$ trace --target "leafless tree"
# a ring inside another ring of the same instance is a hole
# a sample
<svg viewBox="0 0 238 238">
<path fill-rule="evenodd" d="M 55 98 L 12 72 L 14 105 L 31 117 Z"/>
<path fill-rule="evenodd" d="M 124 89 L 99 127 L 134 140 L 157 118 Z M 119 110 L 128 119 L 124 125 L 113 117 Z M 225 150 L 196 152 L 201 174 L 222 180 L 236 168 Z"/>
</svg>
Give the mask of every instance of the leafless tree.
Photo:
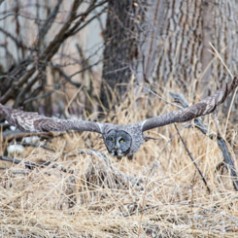
<svg viewBox="0 0 238 238">
<path fill-rule="evenodd" d="M 0 92 L 0 102 L 4 104 L 9 103 L 13 103 L 15 107 L 23 106 L 32 110 L 32 106 L 39 107 L 41 103 L 48 106 L 44 108 L 46 114 L 52 114 L 54 110 L 51 101 L 57 93 L 57 89 L 70 94 L 77 94 L 71 90 L 79 88 L 85 93 L 90 93 L 92 97 L 94 92 L 90 87 L 92 79 L 96 77 L 95 72 L 93 67 L 100 63 L 101 57 L 95 59 L 95 55 L 102 45 L 94 46 L 94 50 L 87 51 L 82 47 L 87 35 L 92 34 L 92 32 L 87 32 L 87 28 L 92 24 L 96 24 L 95 21 L 99 22 L 98 26 L 102 26 L 103 14 L 105 12 L 107 0 L 92 0 L 88 1 L 76 0 L 69 1 L 57 0 L 46 3 L 34 1 L 27 5 L 25 1 L 15 1 L 11 2 L 5 1 L 0 5 L 0 54 L 2 59 L 0 62 L 0 79 L 1 83 Z M 91 37 L 98 38 L 98 36 L 103 29 L 98 28 Z M 84 81 L 80 80 L 85 78 L 85 72 L 87 72 L 87 77 Z M 74 100 L 69 97 L 66 101 Z M 84 35 L 84 41 L 81 39 Z"/>
</svg>

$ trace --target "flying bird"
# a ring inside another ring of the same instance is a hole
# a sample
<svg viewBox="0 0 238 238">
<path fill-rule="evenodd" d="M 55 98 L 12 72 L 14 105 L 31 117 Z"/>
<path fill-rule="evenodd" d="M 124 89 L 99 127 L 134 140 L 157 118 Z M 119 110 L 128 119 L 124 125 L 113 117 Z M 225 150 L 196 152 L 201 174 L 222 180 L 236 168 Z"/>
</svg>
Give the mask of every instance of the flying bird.
<svg viewBox="0 0 238 238">
<path fill-rule="evenodd" d="M 226 98 L 238 85 L 238 78 L 235 76 L 230 84 L 226 84 L 224 88 L 216 92 L 211 96 L 205 98 L 199 102 L 186 108 L 169 112 L 155 117 L 149 118 L 143 121 L 134 123 L 135 124 L 122 125 L 107 123 L 102 123 L 90 121 L 70 119 L 62 119 L 44 116 L 34 112 L 27 112 L 20 110 L 11 108 L 0 104 L 0 116 L 4 117 L 8 122 L 23 131 L 30 132 L 43 132 L 58 131 L 62 132 L 67 131 L 80 131 L 78 132 L 86 131 L 95 132 L 102 135 L 106 148 L 110 154 L 119 158 L 126 156 L 132 156 L 140 147 L 144 143 L 145 138 L 142 132 L 155 128 L 174 123 L 180 123 L 188 121 L 198 117 L 206 115 L 214 111 L 219 104 L 223 103 Z"/>
</svg>

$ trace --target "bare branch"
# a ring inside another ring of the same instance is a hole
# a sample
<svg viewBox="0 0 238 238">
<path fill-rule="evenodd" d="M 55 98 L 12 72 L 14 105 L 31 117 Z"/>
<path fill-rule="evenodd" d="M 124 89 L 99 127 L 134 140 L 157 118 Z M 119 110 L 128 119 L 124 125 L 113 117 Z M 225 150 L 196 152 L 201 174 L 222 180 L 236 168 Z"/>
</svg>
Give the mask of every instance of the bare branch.
<svg viewBox="0 0 238 238">
<path fill-rule="evenodd" d="M 72 79 L 72 77 L 67 75 L 62 68 L 57 65 L 51 64 L 49 65 L 60 74 L 60 77 L 61 75 L 63 79 L 64 79 L 69 83 L 77 88 L 80 88 L 82 86 L 81 83 L 76 82 L 72 81 L 71 77 Z"/>
<path fill-rule="evenodd" d="M 49 61 L 52 57 L 58 50 L 62 43 L 63 42 L 70 36 L 67 32 L 70 27 L 70 26 L 77 16 L 77 11 L 79 7 L 83 2 L 83 0 L 74 0 L 74 2 L 70 11 L 70 14 L 68 19 L 58 33 L 45 50 L 41 57 L 42 60 Z"/>
<path fill-rule="evenodd" d="M 72 29 L 67 33 L 71 35 L 75 34 L 84 28 L 91 22 L 95 19 L 96 19 L 106 11 L 107 7 L 104 8 L 98 13 L 93 16 L 85 22 L 85 21 L 86 20 L 82 19 L 76 23 L 74 27 L 72 27 Z M 99 4 L 93 8 L 93 9 L 97 7 L 106 3 L 108 1 L 105 1 L 100 4 Z M 83 23 L 84 21 L 85 23 L 81 25 L 81 23 Z"/>
<path fill-rule="evenodd" d="M 62 166 L 55 163 L 54 164 L 50 161 L 45 161 L 41 163 L 37 163 L 29 161 L 24 161 L 14 158 L 12 158 L 4 156 L 0 156 L 0 160 L 13 163 L 14 164 L 18 164 L 23 163 L 26 169 L 32 170 L 36 168 L 44 168 L 50 166 L 53 168 L 59 169 L 61 171 L 66 173 L 70 173 L 73 174 L 73 172 L 72 170 L 68 170 L 62 167 Z"/>
<path fill-rule="evenodd" d="M 176 125 L 175 126 L 176 130 L 184 147 L 186 152 L 187 152 L 188 155 L 195 167 L 199 174 L 202 179 L 203 182 L 206 187 L 209 194 L 210 194 L 211 191 L 203 174 L 202 173 L 202 172 L 197 164 L 187 146 L 187 145 L 181 135 Z"/>
<path fill-rule="evenodd" d="M 194 121 L 195 127 L 201 132 L 205 135 L 212 139 L 216 138 L 218 146 L 221 151 L 223 155 L 223 159 L 224 163 L 230 172 L 233 184 L 235 190 L 238 191 L 238 176 L 234 161 L 230 152 L 229 151 L 227 144 L 227 143 L 219 133 L 217 135 L 211 134 L 210 135 L 206 125 L 205 126 L 200 118 L 196 118 Z M 174 100 L 185 108 L 189 106 L 188 102 L 187 101 L 184 96 L 180 94 L 170 93 Z"/>
<path fill-rule="evenodd" d="M 35 136 L 41 137 L 43 139 L 49 139 L 53 137 L 60 136 L 66 133 L 60 133 L 44 132 L 40 132 L 34 133 L 34 134 L 29 132 L 15 131 L 4 131 L 2 135 L 2 140 L 10 142 L 8 141 L 23 139 L 21 138 L 32 136 L 34 135 Z"/>
<path fill-rule="evenodd" d="M 27 46 L 20 40 L 14 36 L 5 29 L 0 26 L 0 32 L 1 32 L 11 39 L 16 45 L 18 48 L 21 48 L 25 50 L 30 50 L 33 48 L 30 48 Z"/>
<path fill-rule="evenodd" d="M 36 45 L 39 45 L 40 43 L 43 39 L 51 27 L 54 22 L 55 19 L 59 11 L 59 9 L 63 1 L 64 0 L 58 0 L 58 2 L 52 11 L 48 18 L 45 22 L 43 26 L 41 27 L 39 31 L 38 35 L 37 39 L 38 38 Z"/>
</svg>

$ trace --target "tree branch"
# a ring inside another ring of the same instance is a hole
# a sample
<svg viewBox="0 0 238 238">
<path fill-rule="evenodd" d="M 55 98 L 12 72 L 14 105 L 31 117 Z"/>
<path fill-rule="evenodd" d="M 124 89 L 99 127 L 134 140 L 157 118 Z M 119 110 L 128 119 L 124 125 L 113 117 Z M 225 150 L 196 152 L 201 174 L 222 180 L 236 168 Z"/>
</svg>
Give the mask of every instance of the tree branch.
<svg viewBox="0 0 238 238">
<path fill-rule="evenodd" d="M 61 171 L 67 173 L 73 174 L 74 172 L 72 170 L 68 170 L 62 167 L 62 166 L 55 163 L 53 165 L 51 161 L 45 161 L 41 163 L 37 163 L 29 161 L 24 161 L 14 158 L 12 158 L 4 156 L 0 156 L 0 160 L 13 163 L 14 164 L 18 164 L 23 163 L 26 169 L 32 170 L 36 168 L 43 168 L 47 167 L 51 165 L 52 168 L 57 168 Z"/>
<path fill-rule="evenodd" d="M 198 118 L 194 120 L 195 127 L 201 132 L 205 135 L 209 137 L 211 139 L 216 138 L 218 146 L 222 153 L 223 157 L 224 163 L 228 169 L 230 173 L 232 180 L 233 186 L 236 191 L 238 191 L 238 180 L 237 169 L 236 171 L 234 160 L 233 160 L 228 148 L 227 143 L 218 132 L 217 135 L 211 134 L 209 134 L 208 130 L 206 125 L 204 125 L 201 119 L 202 118 Z M 189 106 L 189 105 L 187 101 L 183 95 L 174 93 L 170 93 L 171 96 L 174 100 L 185 108 Z"/>
<path fill-rule="evenodd" d="M 211 191 L 203 174 L 198 165 L 194 159 L 192 155 L 187 146 L 187 145 L 181 135 L 175 123 L 175 127 L 177 132 L 184 147 L 186 152 L 187 152 L 188 155 L 195 167 L 199 174 L 202 179 L 203 182 L 206 187 L 209 194 L 210 194 Z"/>
</svg>

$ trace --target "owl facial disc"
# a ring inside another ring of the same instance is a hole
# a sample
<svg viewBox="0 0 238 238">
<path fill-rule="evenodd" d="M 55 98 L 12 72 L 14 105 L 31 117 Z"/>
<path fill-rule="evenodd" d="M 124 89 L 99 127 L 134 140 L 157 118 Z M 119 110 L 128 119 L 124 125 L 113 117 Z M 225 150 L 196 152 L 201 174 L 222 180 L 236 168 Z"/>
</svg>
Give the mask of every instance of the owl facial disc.
<svg viewBox="0 0 238 238">
<path fill-rule="evenodd" d="M 122 130 L 118 130 L 112 129 L 105 135 L 104 134 L 104 139 L 108 152 L 114 156 L 119 157 L 119 158 L 126 155 L 130 152 L 131 145 L 132 143 L 132 139 L 130 135 L 126 132 Z"/>
</svg>

